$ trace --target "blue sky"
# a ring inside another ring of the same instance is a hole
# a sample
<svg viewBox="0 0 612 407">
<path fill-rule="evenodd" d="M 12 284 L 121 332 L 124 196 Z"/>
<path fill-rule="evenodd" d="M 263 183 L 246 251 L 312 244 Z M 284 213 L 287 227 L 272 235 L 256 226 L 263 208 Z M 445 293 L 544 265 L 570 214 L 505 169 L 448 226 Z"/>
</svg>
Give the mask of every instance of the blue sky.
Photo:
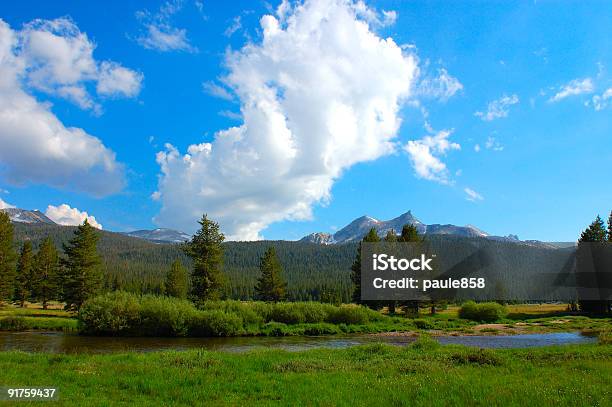
<svg viewBox="0 0 612 407">
<path fill-rule="evenodd" d="M 13 47 L 11 54 L 24 64 L 1 65 L 23 69 L 0 95 L 7 100 L 17 91 L 32 98 L 67 128 L 79 128 L 99 141 L 105 152 L 96 143 L 97 164 L 112 161 L 104 170 L 77 167 L 75 155 L 48 168 L 67 167 L 51 178 L 42 159 L 26 155 L 10 161 L 24 150 L 10 147 L 27 138 L 1 119 L 8 107 L 0 106 L 0 147 L 12 153 L 0 154 L 0 199 L 7 204 L 30 209 L 66 204 L 79 210 L 65 213 L 65 221 L 86 211 L 107 229 L 120 231 L 165 226 L 187 230 L 201 212 L 216 214 L 224 229 L 237 238 L 296 239 L 315 230 L 332 232 L 362 214 L 388 220 L 410 209 L 424 223 L 472 224 L 495 235 L 517 234 L 522 239 L 573 241 L 597 213 L 606 216 L 612 208 L 612 191 L 609 174 L 612 161 L 612 47 L 612 8 L 607 2 L 430 2 L 374 1 L 364 4 L 337 2 L 327 19 L 346 26 L 346 32 L 357 28 L 353 20 L 367 23 L 369 32 L 362 41 L 342 38 L 342 31 L 311 27 L 314 32 L 340 36 L 328 42 L 346 55 L 348 74 L 332 84 L 301 70 L 300 55 L 322 55 L 321 65 L 337 68 L 325 41 L 292 45 L 289 27 L 316 15 L 316 7 L 290 8 L 284 15 L 277 2 L 110 2 L 103 3 L 22 1 L 3 5 L 0 15 L 16 38 L 27 38 Z M 74 79 L 72 65 L 36 76 L 53 59 L 36 48 L 34 32 L 52 32 L 55 36 L 75 38 L 74 27 L 96 48 L 86 58 L 96 66 Z M 303 102 L 304 117 L 327 115 L 325 107 L 317 108 L 317 96 L 326 104 L 338 84 L 338 98 L 356 112 L 355 132 L 361 145 L 350 145 L 341 121 L 328 135 L 318 136 L 309 132 L 320 127 L 298 124 L 297 113 L 285 113 Z M 296 144 L 279 147 L 275 155 L 267 155 L 275 138 L 266 138 L 265 129 L 274 124 L 266 109 L 247 106 L 269 100 L 262 87 L 271 86 Z M 393 101 L 380 110 L 393 116 L 379 132 L 367 133 L 370 123 L 362 123 L 362 105 L 378 100 Z M 261 165 L 263 173 L 276 178 L 270 183 L 235 175 L 215 181 L 231 157 L 237 157 L 231 169 Z M 226 138 L 246 139 L 249 144 L 224 151 L 216 133 L 244 124 L 246 116 L 249 130 L 242 135 L 227 133 Z M 263 38 L 273 32 L 275 25 L 261 25 L 260 18 L 272 14 L 281 31 L 274 45 L 265 45 Z M 210 157 L 203 147 L 192 153 L 194 167 L 183 165 L 189 147 L 213 142 Z M 367 38 L 392 39 L 393 45 L 376 45 L 379 49 L 364 48 Z M 116 182 L 122 186 L 95 189 L 88 177 Z M 277 65 L 257 62 L 273 50 L 282 53 Z M 62 27 L 30 23 L 37 19 L 53 21 L 65 17 Z M 166 151 L 168 172 L 163 171 L 156 153 Z M 332 157 L 307 156 L 306 146 Z M 369 99 L 345 101 L 345 95 L 370 95 Z M 266 80 L 264 84 L 252 84 L 252 71 Z M 286 76 L 288 82 L 302 91 L 282 88 Z M 367 152 L 369 145 L 382 149 L 376 153 Z M 298 159 L 284 160 L 297 150 Z M 175 146 L 175 158 L 165 143 Z M 153 29 L 166 35 L 155 38 Z M 262 124 L 259 112 L 270 121 Z M 253 155 L 264 159 L 250 162 Z"/>
</svg>

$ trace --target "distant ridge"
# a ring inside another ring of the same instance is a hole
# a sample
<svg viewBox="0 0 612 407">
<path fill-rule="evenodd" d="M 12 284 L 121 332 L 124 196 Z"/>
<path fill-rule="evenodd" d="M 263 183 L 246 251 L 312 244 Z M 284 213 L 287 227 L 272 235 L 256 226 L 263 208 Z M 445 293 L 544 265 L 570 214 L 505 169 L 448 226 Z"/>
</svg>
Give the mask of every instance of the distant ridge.
<svg viewBox="0 0 612 407">
<path fill-rule="evenodd" d="M 44 214 L 37 210 L 28 210 L 17 208 L 6 208 L 0 210 L 8 214 L 11 221 L 15 222 L 33 224 L 57 224 L 49 218 Z"/>
<path fill-rule="evenodd" d="M 338 244 L 359 241 L 368 233 L 371 228 L 374 228 L 379 236 L 384 237 L 391 230 L 395 231 L 396 235 L 400 233 L 404 225 L 409 224 L 414 225 L 420 234 L 441 235 L 448 235 L 472 238 L 477 237 L 503 241 L 519 242 L 524 244 L 551 247 L 549 248 L 560 247 L 548 243 L 536 241 L 522 241 L 515 235 L 509 235 L 505 237 L 491 235 L 472 225 L 458 226 L 450 224 L 425 224 L 413 215 L 410 210 L 394 219 L 384 221 L 368 216 L 363 216 L 354 220 L 344 227 L 333 234 L 321 232 L 313 233 L 303 237 L 300 241 L 305 242 L 321 244 Z"/>
<path fill-rule="evenodd" d="M 191 236 L 183 232 L 171 229 L 162 228 L 158 228 L 153 230 L 138 230 L 130 232 L 122 233 L 129 236 L 147 240 L 154 242 L 161 243 L 181 243 L 190 240 Z"/>
</svg>

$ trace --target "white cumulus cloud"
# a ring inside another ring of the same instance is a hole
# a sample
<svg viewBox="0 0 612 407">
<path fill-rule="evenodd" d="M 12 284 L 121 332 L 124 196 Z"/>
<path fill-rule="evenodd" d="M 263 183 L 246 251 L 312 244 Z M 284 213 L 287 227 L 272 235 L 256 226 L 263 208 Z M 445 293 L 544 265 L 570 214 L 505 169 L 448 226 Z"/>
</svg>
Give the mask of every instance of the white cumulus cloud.
<svg viewBox="0 0 612 407">
<path fill-rule="evenodd" d="M 243 120 L 241 125 L 217 132 L 212 143 L 192 144 L 184 154 L 170 144 L 156 156 L 161 169 L 157 195 L 163 205 L 154 222 L 192 231 L 203 212 L 218 221 L 230 239 L 252 240 L 261 238 L 261 231 L 274 221 L 310 219 L 313 204 L 327 202 L 334 181 L 347 169 L 357 163 L 376 159 L 394 151 L 400 122 L 398 112 L 403 100 L 408 98 L 417 72 L 417 60 L 412 54 L 405 52 L 390 38 L 383 39 L 372 31 L 360 4 L 344 0 L 314 0 L 295 5 L 283 2 L 276 15 L 266 15 L 261 18 L 262 40 L 258 43 L 249 43 L 238 51 L 229 53 L 226 62 L 229 71 L 223 81 L 237 95 Z"/>
<path fill-rule="evenodd" d="M 142 74 L 126 68 L 116 63 L 106 61 L 101 64 L 97 87 L 97 93 L 106 96 L 119 96 L 134 97 L 140 93 L 143 76 Z"/>
<path fill-rule="evenodd" d="M 89 97 L 84 87 L 83 81 L 98 73 L 98 65 L 82 55 L 90 52 L 83 35 L 70 20 L 62 19 L 50 21 L 38 20 L 25 26 L 22 31 L 14 31 L 4 21 L 0 21 L 0 176 L 8 183 L 20 185 L 30 182 L 81 190 L 99 196 L 119 191 L 124 185 L 124 167 L 116 161 L 115 154 L 97 138 L 76 127 L 67 127 L 52 113 L 50 104 L 38 101 L 28 90 L 28 86 L 60 94 L 73 99 L 87 101 Z"/>
<path fill-rule="evenodd" d="M 575 79 L 560 87 L 559 91 L 553 96 L 549 100 L 549 102 L 557 102 L 568 97 L 588 93 L 592 93 L 594 90 L 594 86 L 593 82 L 591 78 L 584 78 L 582 79 Z"/>
<path fill-rule="evenodd" d="M 448 170 L 445 163 L 441 160 L 450 150 L 459 150 L 461 146 L 457 143 L 451 142 L 448 139 L 453 130 L 442 130 L 436 134 L 426 136 L 421 139 L 408 141 L 404 148 L 408 152 L 417 177 L 446 184 L 450 182 Z"/>
<path fill-rule="evenodd" d="M 77 208 L 73 208 L 66 204 L 62 204 L 58 206 L 49 205 L 45 211 L 45 215 L 57 224 L 69 226 L 74 226 L 82 224 L 86 219 L 91 226 L 99 229 L 103 228 L 101 224 L 97 222 L 95 217 L 88 214 L 87 212 L 78 210 Z"/>
<path fill-rule="evenodd" d="M 491 121 L 499 118 L 503 118 L 508 116 L 509 112 L 509 107 L 519 103 L 519 97 L 515 94 L 509 96 L 505 95 L 498 99 L 493 101 L 488 104 L 486 112 L 479 111 L 475 112 L 475 116 L 479 117 L 485 121 Z"/>
<path fill-rule="evenodd" d="M 466 195 L 466 200 L 474 202 L 484 200 L 484 197 L 473 189 L 467 187 L 463 189 Z"/>
<path fill-rule="evenodd" d="M 82 108 L 99 110 L 101 108 L 87 89 L 87 83 L 96 83 L 97 94 L 106 96 L 110 95 L 132 97 L 139 93 L 143 75 L 137 72 L 110 61 L 97 62 L 93 55 L 96 46 L 88 37 L 86 33 L 81 32 L 74 22 L 68 18 L 59 18 L 54 20 L 44 20 L 38 19 L 26 24 L 22 30 L 13 33 L 16 41 L 12 50 L 16 55 L 16 61 L 20 66 L 24 80 L 27 85 L 41 91 L 68 99 Z"/>
</svg>

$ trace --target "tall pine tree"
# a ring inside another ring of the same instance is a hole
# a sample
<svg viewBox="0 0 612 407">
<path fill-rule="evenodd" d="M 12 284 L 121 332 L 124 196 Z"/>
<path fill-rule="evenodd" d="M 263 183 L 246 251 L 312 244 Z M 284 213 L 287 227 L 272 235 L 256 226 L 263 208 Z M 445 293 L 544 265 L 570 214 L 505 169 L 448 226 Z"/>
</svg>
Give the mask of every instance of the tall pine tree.
<svg viewBox="0 0 612 407">
<path fill-rule="evenodd" d="M 419 235 L 416 227 L 412 224 L 407 224 L 403 226 L 401 234 L 398 239 L 398 241 L 403 242 L 410 242 L 414 243 L 423 241 L 423 238 Z M 411 301 L 404 301 L 400 303 L 403 307 L 406 315 L 418 315 L 421 303 L 417 300 L 413 300 Z M 435 306 L 433 306 L 432 310 L 435 310 Z"/>
<path fill-rule="evenodd" d="M 355 259 L 351 267 L 351 280 L 353 284 L 353 290 L 352 299 L 354 303 L 362 303 L 361 296 L 361 268 L 362 258 L 361 254 L 362 242 L 379 242 L 380 239 L 375 229 L 371 228 L 367 235 L 363 238 L 358 247 Z"/>
<path fill-rule="evenodd" d="M 21 307 L 24 307 L 25 301 L 29 301 L 32 296 L 32 282 L 33 276 L 34 258 L 31 240 L 26 240 L 23 244 L 17 266 L 17 273 L 15 281 L 15 297 L 19 302 Z"/>
<path fill-rule="evenodd" d="M 0 211 L 0 303 L 4 301 L 10 301 L 13 295 L 15 275 L 16 274 L 15 265 L 16 253 L 15 255 L 13 244 L 13 226 L 7 213 L 1 210 Z"/>
<path fill-rule="evenodd" d="M 180 260 L 173 261 L 173 263 L 167 275 L 165 285 L 166 295 L 174 297 L 184 299 L 187 297 L 188 289 L 188 274 L 187 270 L 183 265 Z"/>
<path fill-rule="evenodd" d="M 578 243 L 599 243 L 607 241 L 607 235 L 604 223 L 599 214 L 594 221 L 582 232 Z M 583 300 L 579 300 L 579 305 L 581 310 L 586 312 L 601 313 L 610 312 L 611 306 L 611 301 Z"/>
<path fill-rule="evenodd" d="M 63 285 L 63 299 L 66 304 L 67 309 L 78 310 L 87 299 L 98 294 L 102 286 L 102 262 L 97 250 L 97 243 L 99 238 L 98 231 L 85 220 L 83 224 L 78 227 L 74 234 L 73 238 L 68 245 L 64 245 L 64 251 L 66 258 L 64 262 Z"/>
<path fill-rule="evenodd" d="M 401 234 L 399 238 L 398 237 L 398 241 L 403 242 L 421 242 L 422 238 L 419 236 L 417 228 L 413 225 L 411 224 L 407 224 L 403 226 Z"/>
<path fill-rule="evenodd" d="M 604 223 L 599 214 L 596 218 L 589 226 L 586 230 L 582 232 L 580 237 L 579 242 L 602 242 L 606 240 L 606 231 Z"/>
<path fill-rule="evenodd" d="M 218 299 L 221 294 L 221 290 L 225 282 L 225 277 L 222 270 L 223 264 L 223 250 L 222 243 L 226 237 L 220 232 L 219 224 L 209 219 L 205 213 L 199 223 L 201 227 L 191 240 L 185 244 L 184 249 L 185 253 L 193 259 L 192 286 L 192 296 L 195 302 L 199 302 L 212 299 Z"/>
<path fill-rule="evenodd" d="M 44 240 L 37 253 L 34 259 L 34 267 L 31 280 L 33 297 L 36 301 L 41 302 L 44 310 L 48 309 L 48 302 L 59 298 L 59 268 L 60 266 L 58 252 L 51 238 L 48 237 Z"/>
<path fill-rule="evenodd" d="M 284 300 L 286 295 L 286 287 L 287 285 L 282 276 L 282 267 L 279 261 L 274 247 L 269 247 L 260 260 L 260 269 L 261 275 L 258 280 L 255 290 L 257 298 L 264 301 L 275 302 Z"/>
</svg>

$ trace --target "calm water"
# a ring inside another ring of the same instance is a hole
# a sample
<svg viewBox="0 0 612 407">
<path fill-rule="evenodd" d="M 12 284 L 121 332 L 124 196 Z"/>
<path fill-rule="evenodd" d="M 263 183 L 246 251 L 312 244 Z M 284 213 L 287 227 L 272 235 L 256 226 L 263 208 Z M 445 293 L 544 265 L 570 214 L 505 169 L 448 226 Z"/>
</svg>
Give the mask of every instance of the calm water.
<svg viewBox="0 0 612 407">
<path fill-rule="evenodd" d="M 89 337 L 53 332 L 0 332 L 0 351 L 18 350 L 30 352 L 73 353 L 109 353 L 129 351 L 149 352 L 163 350 L 183 350 L 199 348 L 232 352 L 242 352 L 258 348 L 273 348 L 296 351 L 318 348 L 343 348 L 363 344 L 381 342 L 401 346 L 413 342 L 416 338 L 406 337 L 378 337 L 366 335 L 335 337 L 248 337 L 226 338 L 143 338 Z M 506 336 L 444 336 L 435 338 L 442 344 L 458 344 L 486 348 L 518 348 L 570 344 L 592 343 L 597 339 L 584 336 L 578 333 L 551 333 L 547 334 L 537 334 Z"/>
</svg>

